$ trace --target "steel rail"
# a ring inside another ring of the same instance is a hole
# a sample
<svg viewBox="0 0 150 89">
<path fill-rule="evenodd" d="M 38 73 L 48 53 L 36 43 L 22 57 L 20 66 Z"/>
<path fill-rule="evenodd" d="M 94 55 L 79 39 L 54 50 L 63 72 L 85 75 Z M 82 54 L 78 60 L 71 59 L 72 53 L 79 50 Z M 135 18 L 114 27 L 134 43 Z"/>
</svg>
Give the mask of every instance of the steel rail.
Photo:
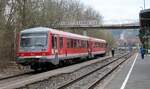
<svg viewBox="0 0 150 89">
<path fill-rule="evenodd" d="M 98 80 L 87 89 L 94 89 L 99 83 L 100 85 L 100 82 L 106 78 L 106 77 L 112 73 L 121 65 L 128 59 L 131 55 L 126 58 L 124 59 L 126 60 L 124 60 L 120 63 L 117 65 L 111 70 L 101 78 Z"/>
<path fill-rule="evenodd" d="M 31 74 L 32 74 L 36 73 L 33 71 L 29 71 L 31 72 L 27 72 L 23 73 L 10 76 L 2 78 L 0 78 L 0 81 L 2 81 L 10 79 L 19 77 Z"/>
<path fill-rule="evenodd" d="M 113 63 L 121 58 L 122 58 L 128 55 L 129 54 L 126 54 L 122 56 L 117 58 L 106 64 L 101 66 L 101 67 L 94 70 L 76 79 L 72 81 L 71 81 L 68 83 L 56 89 L 65 89 L 71 85 L 79 81 L 92 74 L 99 70 L 100 70 L 109 65 Z"/>
</svg>

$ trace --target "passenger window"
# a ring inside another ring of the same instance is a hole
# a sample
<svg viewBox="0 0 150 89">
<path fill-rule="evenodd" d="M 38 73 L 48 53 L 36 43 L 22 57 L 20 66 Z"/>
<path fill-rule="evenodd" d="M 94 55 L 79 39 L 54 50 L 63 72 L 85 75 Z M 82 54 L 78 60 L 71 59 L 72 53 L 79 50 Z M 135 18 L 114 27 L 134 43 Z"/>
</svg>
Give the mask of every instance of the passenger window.
<svg viewBox="0 0 150 89">
<path fill-rule="evenodd" d="M 78 49 L 80 46 L 80 42 L 81 41 L 77 40 L 77 45 Z"/>
<path fill-rule="evenodd" d="M 89 48 L 89 41 L 87 41 L 87 48 Z"/>
<path fill-rule="evenodd" d="M 84 48 L 84 42 L 85 41 L 81 40 L 81 48 Z"/>
<path fill-rule="evenodd" d="M 87 41 L 85 41 L 85 48 L 87 48 Z"/>
<path fill-rule="evenodd" d="M 71 40 L 71 47 L 69 48 L 73 48 L 74 42 L 72 38 Z"/>
<path fill-rule="evenodd" d="M 71 48 L 71 39 L 69 38 L 67 38 L 67 48 Z"/>
<path fill-rule="evenodd" d="M 74 43 L 74 48 L 77 48 L 77 40 L 75 38 Z"/>
<path fill-rule="evenodd" d="M 63 48 L 63 37 L 60 37 L 60 48 Z"/>
<path fill-rule="evenodd" d="M 69 39 L 67 37 L 67 48 L 69 48 Z"/>
</svg>

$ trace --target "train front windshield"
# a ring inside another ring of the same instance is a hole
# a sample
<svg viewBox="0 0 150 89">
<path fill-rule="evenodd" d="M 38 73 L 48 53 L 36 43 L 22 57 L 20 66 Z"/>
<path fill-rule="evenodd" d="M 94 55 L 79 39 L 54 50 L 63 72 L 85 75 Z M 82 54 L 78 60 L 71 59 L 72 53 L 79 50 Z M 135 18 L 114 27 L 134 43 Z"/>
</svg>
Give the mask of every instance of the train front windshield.
<svg viewBox="0 0 150 89">
<path fill-rule="evenodd" d="M 21 34 L 20 43 L 20 50 L 23 51 L 45 51 L 47 48 L 47 40 L 48 36 L 47 38 L 47 33 L 23 33 Z"/>
</svg>

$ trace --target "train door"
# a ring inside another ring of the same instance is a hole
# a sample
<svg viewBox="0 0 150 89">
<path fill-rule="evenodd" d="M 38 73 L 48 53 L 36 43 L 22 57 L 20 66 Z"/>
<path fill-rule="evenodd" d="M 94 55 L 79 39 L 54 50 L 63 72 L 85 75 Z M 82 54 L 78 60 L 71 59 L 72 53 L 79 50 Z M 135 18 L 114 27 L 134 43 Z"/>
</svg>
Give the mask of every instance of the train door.
<svg viewBox="0 0 150 89">
<path fill-rule="evenodd" d="M 62 36 L 60 36 L 59 39 L 59 54 L 62 55 L 63 53 L 63 49 L 64 51 L 63 47 L 64 49 L 64 40 Z"/>
<path fill-rule="evenodd" d="M 59 55 L 58 51 L 59 53 L 58 42 L 58 35 L 52 35 L 52 53 L 54 56 L 54 60 L 53 58 L 52 63 L 56 65 L 59 64 L 59 60 L 58 53 Z"/>
<path fill-rule="evenodd" d="M 92 40 L 88 41 L 88 58 L 91 59 L 93 58 L 92 51 L 92 41 L 90 41 Z"/>
</svg>

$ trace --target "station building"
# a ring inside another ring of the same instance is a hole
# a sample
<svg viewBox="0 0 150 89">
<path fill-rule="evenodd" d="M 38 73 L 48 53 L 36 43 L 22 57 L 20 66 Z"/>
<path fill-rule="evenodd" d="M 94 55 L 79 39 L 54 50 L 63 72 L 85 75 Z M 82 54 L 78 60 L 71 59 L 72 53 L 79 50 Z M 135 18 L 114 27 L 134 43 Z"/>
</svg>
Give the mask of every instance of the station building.
<svg viewBox="0 0 150 89">
<path fill-rule="evenodd" d="M 144 9 L 146 10 L 141 10 L 139 15 L 140 21 L 140 30 L 139 35 L 141 42 L 145 49 L 150 49 L 150 9 Z"/>
</svg>

